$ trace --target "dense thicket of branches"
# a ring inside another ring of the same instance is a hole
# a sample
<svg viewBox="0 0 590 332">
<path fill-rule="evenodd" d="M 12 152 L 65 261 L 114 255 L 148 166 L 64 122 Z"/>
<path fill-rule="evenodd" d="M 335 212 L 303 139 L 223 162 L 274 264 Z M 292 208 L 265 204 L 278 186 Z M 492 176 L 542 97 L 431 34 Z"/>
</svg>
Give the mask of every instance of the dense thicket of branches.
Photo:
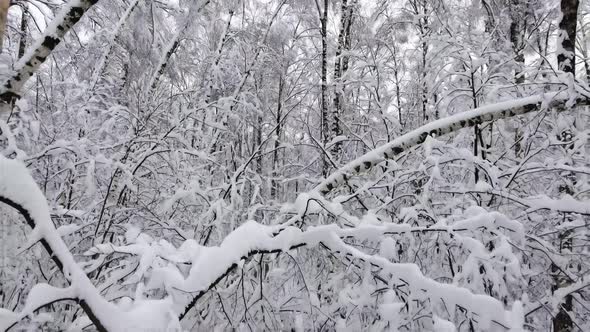
<svg viewBox="0 0 590 332">
<path fill-rule="evenodd" d="M 558 331 L 590 330 L 590 272 L 588 225 L 590 221 L 590 165 L 588 17 L 588 0 L 297 0 L 55 0 L 47 1 L 19 0 L 10 2 L 0 57 L 0 274 L 0 330 L 26 329 L 123 331 L 153 329 L 217 330 Z"/>
</svg>

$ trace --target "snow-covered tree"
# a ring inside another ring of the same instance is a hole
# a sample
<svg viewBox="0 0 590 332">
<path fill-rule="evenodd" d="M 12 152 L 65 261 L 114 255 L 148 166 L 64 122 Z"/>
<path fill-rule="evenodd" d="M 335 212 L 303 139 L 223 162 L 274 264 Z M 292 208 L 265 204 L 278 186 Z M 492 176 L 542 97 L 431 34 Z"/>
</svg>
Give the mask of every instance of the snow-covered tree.
<svg viewBox="0 0 590 332">
<path fill-rule="evenodd" d="M 589 96 L 586 43 L 587 1 L 487 0 L 396 0 L 388 1 L 322 0 L 125 0 L 17 1 L 8 4 L 0 71 L 0 330 L 194 331 L 223 330 L 462 331 L 583 331 L 590 329 L 588 262 L 590 209 Z"/>
</svg>

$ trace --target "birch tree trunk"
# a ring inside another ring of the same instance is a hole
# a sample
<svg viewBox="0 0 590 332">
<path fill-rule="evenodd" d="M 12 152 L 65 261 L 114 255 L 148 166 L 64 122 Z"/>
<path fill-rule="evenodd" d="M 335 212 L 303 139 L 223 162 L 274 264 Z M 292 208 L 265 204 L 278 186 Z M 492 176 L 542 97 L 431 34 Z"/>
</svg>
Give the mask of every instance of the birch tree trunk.
<svg viewBox="0 0 590 332">
<path fill-rule="evenodd" d="M 338 39 L 338 43 L 335 56 L 334 71 L 334 96 L 333 101 L 334 105 L 334 109 L 331 115 L 331 126 L 330 130 L 333 138 L 342 135 L 342 129 L 340 123 L 342 121 L 344 101 L 344 85 L 342 78 L 348 67 L 348 62 L 349 58 L 346 53 L 350 50 L 351 39 L 350 38 L 350 29 L 352 21 L 352 16 L 354 8 L 354 2 L 350 3 L 346 0 L 343 0 L 341 6 L 341 12 L 340 29 Z M 342 142 L 336 142 L 331 150 L 335 161 L 340 160 L 342 152 Z"/>
<path fill-rule="evenodd" d="M 561 0 L 561 10 L 563 15 L 559 24 L 560 29 L 559 33 L 561 41 L 561 52 L 558 52 L 558 63 L 559 69 L 571 74 L 575 79 L 575 48 L 577 21 L 577 13 L 579 4 L 579 0 Z M 573 295 L 567 295 L 564 299 L 559 308 L 559 312 L 555 316 L 552 323 L 554 332 L 566 332 L 573 331 L 574 325 L 570 313 L 573 309 Z M 552 288 L 553 291 L 569 286 L 572 282 L 568 277 L 563 275 L 553 263 L 551 268 L 554 278 L 554 284 Z M 564 249 L 568 251 L 572 249 L 572 240 L 569 236 L 571 232 L 565 231 L 559 233 L 558 237 L 560 253 Z M 564 189 L 571 195 L 574 189 L 569 187 Z"/>
<path fill-rule="evenodd" d="M 55 16 L 61 20 L 56 24 L 54 29 L 46 30 L 43 34 L 32 46 L 32 50 L 30 50 L 15 64 L 14 74 L 0 85 L 0 109 L 4 108 L 16 100 L 20 98 L 22 88 L 28 80 L 46 60 L 51 53 L 61 42 L 66 33 L 78 22 L 87 11 L 91 7 L 99 1 L 97 0 L 75 0 L 65 5 L 61 13 Z"/>
<path fill-rule="evenodd" d="M 558 52 L 558 61 L 559 69 L 572 74 L 575 78 L 575 47 L 577 24 L 577 13 L 579 5 L 579 0 L 561 0 L 561 6 L 562 18 L 559 24 L 561 44 L 561 52 Z"/>
<path fill-rule="evenodd" d="M 318 11 L 320 15 L 321 31 L 321 42 L 322 46 L 321 63 L 321 95 L 320 99 L 321 107 L 321 124 L 322 142 L 324 147 L 329 142 L 330 138 L 330 129 L 327 99 L 327 46 L 327 26 L 328 4 L 329 6 L 328 0 L 323 0 L 323 10 L 321 10 L 318 4 Z M 328 175 L 329 163 L 328 159 L 323 152 L 322 155 L 322 176 L 326 177 Z"/>
</svg>

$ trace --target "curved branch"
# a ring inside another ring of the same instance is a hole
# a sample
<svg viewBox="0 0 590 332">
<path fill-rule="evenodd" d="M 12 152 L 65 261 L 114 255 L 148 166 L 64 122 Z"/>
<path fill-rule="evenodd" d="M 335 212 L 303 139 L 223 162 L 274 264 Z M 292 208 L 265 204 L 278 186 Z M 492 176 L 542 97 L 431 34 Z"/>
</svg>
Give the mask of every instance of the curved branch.
<svg viewBox="0 0 590 332">
<path fill-rule="evenodd" d="M 12 207 L 18 211 L 24 218 L 28 225 L 35 230 L 36 224 L 28 210 L 26 208 L 19 204 L 6 197 L 2 196 L 2 194 L 0 191 L 0 202 L 4 203 Z M 105 332 L 107 331 L 101 322 L 85 300 L 77 298 L 72 298 L 72 300 L 78 301 L 81 307 L 86 314 L 92 322 L 96 327 L 98 331 Z M 54 254 L 53 250 L 46 239 L 42 238 L 39 242 L 41 243 L 44 248 L 61 272 L 64 273 L 64 266 L 62 262 L 58 256 Z M 11 325 L 7 330 L 11 328 Z"/>
<path fill-rule="evenodd" d="M 207 288 L 197 292 L 191 300 L 185 307 L 184 311 L 179 315 L 179 320 L 182 320 L 194 306 L 195 306 L 199 299 L 212 289 L 222 280 L 226 277 L 238 266 L 237 262 L 229 266 L 225 272 L 218 276 L 219 277 L 209 284 Z M 291 250 L 306 246 L 308 243 L 299 243 L 289 247 L 289 248 L 285 250 L 281 249 L 261 250 L 253 250 L 242 256 L 239 260 L 244 260 L 255 255 L 260 254 L 268 254 L 285 252 Z"/>
<path fill-rule="evenodd" d="M 144 303 L 128 310 L 123 310 L 103 297 L 74 258 L 72 254 L 56 229 L 51 219 L 48 205 L 45 197 L 22 162 L 15 160 L 8 159 L 0 154 L 0 201 L 17 209 L 24 217 L 33 230 L 30 234 L 31 241 L 40 241 L 65 276 L 74 291 L 68 297 L 78 298 L 83 309 L 98 331 L 143 331 L 149 328 L 156 329 L 164 329 L 170 317 L 166 307 L 170 305 L 167 299 L 156 301 L 152 300 L 149 305 L 154 307 L 150 314 L 156 316 L 156 320 L 145 320 L 143 316 L 146 308 Z"/>
<path fill-rule="evenodd" d="M 431 122 L 393 140 L 369 152 L 345 165 L 333 173 L 313 189 L 324 196 L 346 181 L 350 176 L 369 170 L 383 161 L 395 157 L 408 149 L 423 143 L 428 136 L 440 136 L 454 132 L 460 129 L 474 126 L 486 122 L 513 117 L 546 108 L 567 106 L 569 102 L 574 101 L 579 105 L 588 104 L 588 98 L 574 100 L 564 91 L 559 91 L 507 101 L 485 106 Z"/>
<path fill-rule="evenodd" d="M 54 49 L 59 45 L 66 33 L 79 21 L 89 8 L 96 4 L 99 0 L 72 0 L 64 7 L 44 32 L 18 62 L 16 63 L 14 73 L 6 81 L 1 83 L 0 88 L 0 103 L 8 104 L 20 98 L 21 90 L 24 85 L 27 81 L 38 69 L 46 60 Z"/>
<path fill-rule="evenodd" d="M 37 311 L 45 307 L 52 305 L 52 304 L 64 301 L 74 301 L 78 303 L 80 302 L 78 298 L 59 298 L 61 299 L 56 299 L 49 302 L 43 304 L 39 306 L 33 310 L 31 311 Z M 5 331 L 8 331 L 14 327 L 18 324 L 18 320 L 17 322 L 15 322 L 11 325 L 7 327 Z M 21 317 L 19 320 L 22 319 Z"/>
<path fill-rule="evenodd" d="M 298 227 L 286 227 L 275 233 L 276 227 L 264 226 L 252 221 L 247 222 L 229 234 L 219 247 L 201 247 L 200 259 L 194 262 L 186 279 L 177 281 L 169 286 L 182 292 L 192 293 L 192 299 L 184 305 L 184 310 L 179 316 L 179 320 L 183 319 L 202 297 L 235 269 L 240 261 L 257 254 L 277 253 L 284 252 L 301 247 L 313 248 L 319 245 L 329 248 L 331 252 L 350 255 L 385 269 L 390 273 L 392 278 L 401 278 L 421 289 L 430 290 L 433 298 L 441 298 L 449 302 L 459 293 L 460 300 L 453 301 L 470 311 L 483 317 L 486 311 L 479 310 L 484 307 L 488 310 L 492 309 L 497 313 L 505 313 L 501 302 L 491 297 L 477 294 L 457 286 L 437 282 L 422 274 L 415 264 L 393 263 L 382 257 L 365 254 L 342 241 L 346 238 L 366 239 L 386 234 L 400 234 L 434 232 L 455 232 L 471 230 L 481 227 L 491 228 L 506 227 L 510 228 L 511 222 L 500 214 L 493 213 L 488 216 L 476 216 L 447 227 L 412 227 L 406 224 L 365 225 L 357 228 L 342 228 L 334 224 L 314 227 L 302 232 Z M 510 324 L 499 315 L 497 321 L 504 325 Z M 467 306 L 469 302 L 481 304 L 476 308 Z"/>
<path fill-rule="evenodd" d="M 37 284 L 30 290 L 23 309 L 18 313 L 8 311 L 8 319 L 0 320 L 0 330 L 8 331 L 17 325 L 21 320 L 42 308 L 57 302 L 69 300 L 79 302 L 79 299 L 74 295 L 76 291 L 73 287 L 63 288 L 56 288 L 46 284 Z M 1 316 L 6 317 L 6 312 Z"/>
</svg>

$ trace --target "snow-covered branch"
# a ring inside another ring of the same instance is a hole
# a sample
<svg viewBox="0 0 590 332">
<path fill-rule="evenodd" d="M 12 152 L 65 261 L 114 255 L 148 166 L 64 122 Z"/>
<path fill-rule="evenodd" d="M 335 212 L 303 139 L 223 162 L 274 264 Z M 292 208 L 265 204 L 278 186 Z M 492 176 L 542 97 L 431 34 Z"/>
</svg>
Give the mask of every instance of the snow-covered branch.
<svg viewBox="0 0 590 332">
<path fill-rule="evenodd" d="M 100 331 L 106 331 L 105 326 L 107 316 L 101 316 L 101 312 L 95 312 L 91 305 L 105 307 L 104 301 L 97 292 L 92 292 L 96 290 L 86 275 L 78 266 L 66 245 L 59 235 L 50 218 L 49 209 L 45 198 L 22 163 L 0 156 L 0 201 L 16 209 L 22 215 L 33 230 L 30 236 L 33 243 L 37 240 L 43 245 L 49 255 L 61 271 L 69 275 L 69 282 L 79 288 L 77 292 L 73 292 L 67 297 L 79 299 L 81 307 Z M 8 327 L 14 323 L 9 320 Z M 84 294 L 80 293 L 82 289 Z"/>
<path fill-rule="evenodd" d="M 138 5 L 140 0 L 134 0 L 127 9 L 121 16 L 117 24 L 114 29 L 110 33 L 108 40 L 108 44 L 105 51 L 103 52 L 97 65 L 94 69 L 92 77 L 90 83 L 89 82 L 90 89 L 93 89 L 98 81 L 103 72 L 104 68 L 106 67 L 109 56 L 117 39 L 118 34 L 120 33 L 122 28 L 127 21 L 130 15 Z"/>
<path fill-rule="evenodd" d="M 21 313 L 0 312 L 0 326 L 6 328 L 11 326 L 19 319 L 29 314 L 36 308 L 45 303 L 49 303 L 63 298 L 76 299 L 88 317 L 99 331 L 127 331 L 131 329 L 140 329 L 148 327 L 167 328 L 174 320 L 174 316 L 170 316 L 167 300 L 155 301 L 148 303 L 136 299 L 135 305 L 127 308 L 121 308 L 105 300 L 75 260 L 50 218 L 49 208 L 43 194 L 30 175 L 26 168 L 21 162 L 0 156 L 0 201 L 18 210 L 33 229 L 29 236 L 29 242 L 33 243 L 39 241 L 67 279 L 71 286 L 63 290 L 52 288 L 50 292 L 44 291 L 37 291 L 41 288 L 34 288 L 27 300 L 28 304 Z M 154 317 L 148 322 L 141 316 L 147 305 L 159 308 L 152 313 Z"/>
<path fill-rule="evenodd" d="M 553 314 L 559 310 L 559 306 L 563 301 L 565 297 L 571 294 L 581 291 L 590 286 L 590 279 L 586 278 L 582 278 L 574 283 L 566 287 L 558 289 L 558 290 L 551 294 L 549 294 L 534 303 L 528 304 L 525 308 L 525 316 L 529 316 L 536 311 L 543 308 L 547 308 Z"/>
<path fill-rule="evenodd" d="M 0 64 L 0 210 L 0 247 L 8 248 L 5 261 L 0 255 L 0 329 L 133 331 L 228 330 L 476 331 L 589 330 L 590 296 L 587 230 L 589 224 L 590 124 L 590 65 L 575 75 L 554 70 L 545 41 L 551 44 L 558 8 L 533 1 L 529 7 L 512 0 L 505 20 L 496 18 L 497 6 L 474 7 L 470 2 L 450 1 L 448 6 L 436 6 L 433 1 L 343 1 L 315 0 L 318 12 L 310 11 L 309 2 L 277 0 L 247 2 L 198 0 L 178 1 L 19 0 L 10 10 Z M 328 62 L 337 67 L 331 81 Z M 582 10 L 577 21 L 589 20 Z"/>
<path fill-rule="evenodd" d="M 541 210 L 549 210 L 561 213 L 572 213 L 584 215 L 590 215 L 590 207 L 587 202 L 579 201 L 570 196 L 558 199 L 553 199 L 545 196 L 533 197 L 524 199 L 511 194 L 505 191 L 486 188 L 488 190 L 480 190 L 476 189 L 462 190 L 441 190 L 441 192 L 447 193 L 462 194 L 466 193 L 485 194 L 493 195 L 504 198 L 515 203 L 520 206 L 527 208 L 525 212 L 530 213 Z"/>
<path fill-rule="evenodd" d="M 75 295 L 76 291 L 71 286 L 63 289 L 53 287 L 47 284 L 37 284 L 29 292 L 26 303 L 23 309 L 18 313 L 11 312 L 6 310 L 0 309 L 0 330 L 5 331 L 9 330 L 25 317 L 30 314 L 41 308 L 60 301 L 79 301 L 79 298 Z M 86 313 L 87 307 L 88 306 L 83 307 Z M 102 327 L 96 327 L 101 331 Z"/>
<path fill-rule="evenodd" d="M 397 138 L 381 146 L 350 162 L 334 172 L 314 189 L 324 195 L 328 193 L 338 186 L 346 182 L 348 178 L 356 174 L 369 170 L 383 161 L 394 157 L 411 148 L 424 142 L 429 135 L 437 137 L 457 131 L 462 128 L 471 127 L 486 122 L 513 117 L 519 115 L 550 108 L 563 107 L 575 101 L 579 105 L 586 104 L 589 99 L 570 95 L 565 91 L 560 91 L 531 96 L 488 105 L 431 122 Z"/>
<path fill-rule="evenodd" d="M 160 58 L 156 66 L 152 76 L 148 83 L 147 87 L 149 92 L 153 91 L 157 85 L 167 66 L 172 56 L 179 46 L 183 35 L 184 35 L 194 22 L 196 14 L 199 14 L 210 1 L 211 0 L 195 0 L 191 5 L 182 25 L 170 40 L 164 52 Z"/>
<path fill-rule="evenodd" d="M 164 288 L 174 293 L 179 292 L 173 298 L 188 298 L 177 303 L 177 307 L 180 311 L 179 319 L 183 319 L 200 298 L 224 279 L 243 261 L 254 255 L 261 254 L 287 252 L 301 247 L 312 248 L 321 245 L 335 254 L 358 259 L 381 269 L 380 275 L 385 273 L 386 278 L 407 283 L 410 288 L 424 293 L 420 296 L 435 302 L 441 299 L 450 309 L 456 305 L 479 316 L 481 324 L 497 323 L 503 326 L 512 326 L 511 313 L 504 310 L 502 303 L 489 296 L 475 294 L 464 288 L 453 285 L 440 283 L 423 275 L 415 264 L 393 263 L 383 256 L 366 254 L 343 241 L 353 239 L 360 241 L 378 241 L 383 235 L 423 234 L 429 232 L 439 232 L 449 234 L 474 231 L 481 229 L 492 231 L 502 229 L 512 231 L 517 239 L 523 237 L 522 225 L 498 213 L 481 213 L 472 217 L 455 222 L 451 225 L 434 225 L 430 227 L 413 227 L 409 225 L 387 223 L 378 225 L 365 223 L 353 228 L 342 228 L 333 224 L 313 227 L 303 231 L 296 227 L 263 226 L 251 220 L 229 234 L 219 246 L 207 247 L 201 246 L 192 240 L 188 240 L 176 250 L 171 251 L 170 245 L 162 242 L 147 242 L 141 240 L 127 246 L 99 245 L 89 251 L 87 255 L 101 254 L 108 255 L 116 252 L 132 254 L 140 256 L 141 266 L 135 274 L 141 275 L 149 268 L 156 257 L 161 257 L 167 261 L 179 264 L 190 264 L 191 268 L 186 278 L 181 275 L 177 269 L 170 266 L 164 267 L 153 267 L 152 277 L 148 285 L 155 289 Z"/>
<path fill-rule="evenodd" d="M 24 55 L 15 65 L 14 72 L 6 81 L 1 83 L 0 88 L 0 102 L 7 103 L 20 98 L 21 90 L 24 85 L 27 81 L 38 69 L 46 60 L 54 49 L 59 45 L 65 35 L 82 17 L 87 12 L 89 8 L 96 4 L 99 0 L 72 0 L 60 10 L 51 24 L 47 27 L 43 33 Z"/>
</svg>

